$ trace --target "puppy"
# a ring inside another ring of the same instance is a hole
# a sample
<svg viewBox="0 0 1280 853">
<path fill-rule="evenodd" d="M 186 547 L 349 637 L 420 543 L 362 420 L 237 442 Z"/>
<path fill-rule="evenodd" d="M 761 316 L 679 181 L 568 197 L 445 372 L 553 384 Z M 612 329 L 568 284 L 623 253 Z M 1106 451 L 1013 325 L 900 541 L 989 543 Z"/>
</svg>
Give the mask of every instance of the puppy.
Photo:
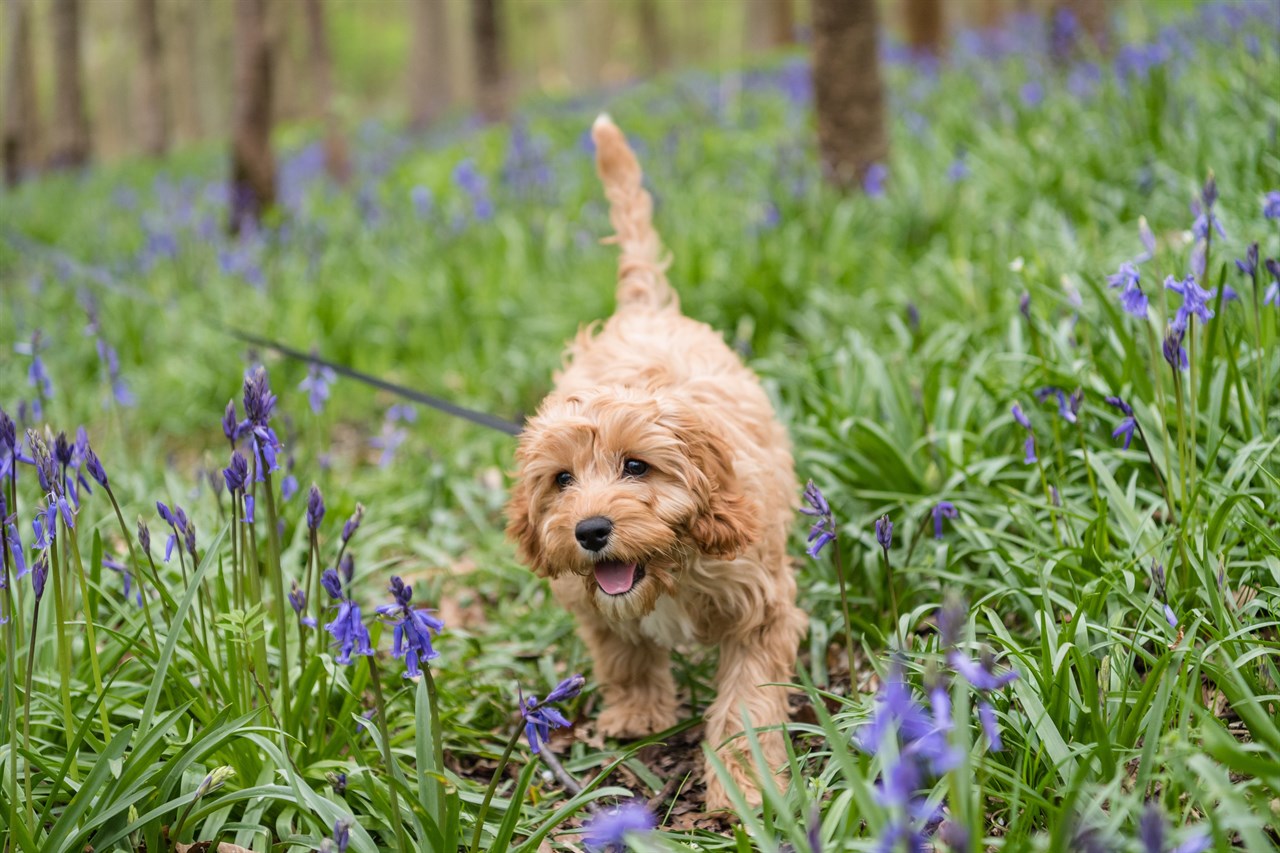
<svg viewBox="0 0 1280 853">
<path fill-rule="evenodd" d="M 754 775 L 782 771 L 787 756 L 781 731 L 760 732 L 767 768 L 750 768 L 742 726 L 744 715 L 754 727 L 778 727 L 789 718 L 786 689 L 775 685 L 790 681 L 807 618 L 795 605 L 796 586 L 786 547 L 797 490 L 788 438 L 756 376 L 710 327 L 681 315 L 677 295 L 669 284 L 639 165 L 622 134 L 606 115 L 592 126 L 598 167 L 620 251 L 616 312 L 602 326 L 584 328 L 570 344 L 554 387 L 520 437 L 516 481 L 508 507 L 508 533 L 532 571 L 549 579 L 555 597 L 576 616 L 605 702 L 598 729 L 607 736 L 636 739 L 675 725 L 677 705 L 667 650 L 692 643 L 719 646 L 716 697 L 706 714 L 706 738 L 753 805 L 761 799 Z M 724 788 L 707 763 L 707 810 L 730 807 Z"/>
</svg>

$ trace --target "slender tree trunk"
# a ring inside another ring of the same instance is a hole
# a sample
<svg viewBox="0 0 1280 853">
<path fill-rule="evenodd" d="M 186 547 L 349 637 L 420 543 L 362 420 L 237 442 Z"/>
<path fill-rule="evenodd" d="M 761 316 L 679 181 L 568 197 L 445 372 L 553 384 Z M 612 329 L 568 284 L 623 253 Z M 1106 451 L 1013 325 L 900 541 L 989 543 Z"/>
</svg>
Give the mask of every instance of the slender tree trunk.
<svg viewBox="0 0 1280 853">
<path fill-rule="evenodd" d="M 162 157 L 167 153 L 170 141 L 170 123 L 167 79 L 164 70 L 164 56 L 157 0 L 136 0 L 135 7 L 136 25 L 139 44 L 138 122 L 142 148 L 149 156 Z"/>
<path fill-rule="evenodd" d="M 169 58 L 169 67 L 173 69 L 176 94 L 174 101 L 176 127 L 186 139 L 200 139 L 204 134 L 201 90 L 198 71 L 203 65 L 203 53 L 200 48 L 201 43 L 197 29 L 198 23 L 198 11 L 195 6 L 201 0 L 177 0 L 173 4 L 177 12 L 173 30 L 176 49 Z"/>
<path fill-rule="evenodd" d="M 813 69 L 819 148 L 828 179 L 837 186 L 847 190 L 859 187 L 868 169 L 874 164 L 883 162 L 888 154 L 884 99 L 878 57 L 878 18 L 875 0 L 813 0 Z"/>
<path fill-rule="evenodd" d="M 256 225 L 275 202 L 276 190 L 275 162 L 270 143 L 272 116 L 272 49 L 267 28 L 266 0 L 234 0 L 234 69 L 232 157 L 229 232 L 235 236 L 247 224 Z"/>
<path fill-rule="evenodd" d="M 448 12 L 445 0 L 412 0 L 412 43 L 409 64 L 409 84 L 410 126 L 416 130 L 425 129 L 442 115 L 451 103 L 453 97 L 449 45 Z"/>
<path fill-rule="evenodd" d="M 39 163 L 38 110 L 35 91 L 34 68 L 30 37 L 31 21 L 27 0 L 8 0 L 5 5 L 6 37 L 3 73 L 3 118 L 0 136 L 0 156 L 3 166 L 3 175 L 6 186 L 14 186 Z"/>
<path fill-rule="evenodd" d="M 83 94 L 79 15 L 79 0 L 52 0 L 51 19 L 54 41 L 54 74 L 55 78 L 54 109 L 50 163 L 52 168 L 72 168 L 81 166 L 88 162 L 90 155 L 90 135 Z"/>
<path fill-rule="evenodd" d="M 903 0 L 902 9 L 904 14 L 908 45 L 916 56 L 941 57 L 943 45 L 944 26 L 942 0 Z"/>
<path fill-rule="evenodd" d="M 507 116 L 508 101 L 504 37 L 501 21 L 500 0 L 471 0 L 472 24 L 472 34 L 475 51 L 475 70 L 477 85 L 477 96 L 480 115 L 487 122 L 503 121 Z"/>
<path fill-rule="evenodd" d="M 650 73 L 656 73 L 666 69 L 670 63 L 670 52 L 668 43 L 663 31 L 657 0 L 639 0 L 637 10 L 639 29 L 646 70 Z"/>
<path fill-rule="evenodd" d="M 784 46 L 795 43 L 795 32 L 794 11 L 792 5 L 792 0 L 773 0 L 770 4 L 773 41 L 774 46 Z"/>
<path fill-rule="evenodd" d="M 325 125 L 325 162 L 328 173 L 338 183 L 345 184 L 351 175 L 348 148 L 341 121 L 335 106 L 332 77 L 332 65 L 323 0 L 306 0 L 305 11 L 309 42 L 310 70 L 315 111 Z"/>
<path fill-rule="evenodd" d="M 1004 15 L 1004 10 L 1002 6 L 1001 0 L 981 0 L 979 16 L 980 26 L 985 29 L 994 29 L 999 27 L 1003 23 Z"/>
</svg>

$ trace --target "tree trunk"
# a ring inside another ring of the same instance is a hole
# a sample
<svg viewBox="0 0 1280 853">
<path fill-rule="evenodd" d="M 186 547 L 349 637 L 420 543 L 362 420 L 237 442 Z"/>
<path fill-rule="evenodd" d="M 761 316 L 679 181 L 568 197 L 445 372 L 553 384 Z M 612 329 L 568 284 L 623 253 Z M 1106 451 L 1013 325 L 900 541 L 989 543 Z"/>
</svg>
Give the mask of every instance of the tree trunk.
<svg viewBox="0 0 1280 853">
<path fill-rule="evenodd" d="M 775 46 L 783 46 L 793 44 L 795 40 L 795 32 L 794 11 L 792 7 L 792 0 L 772 0 L 770 5 L 773 42 Z"/>
<path fill-rule="evenodd" d="M 475 54 L 475 70 L 477 85 L 477 97 L 480 115 L 487 122 L 503 121 L 507 116 L 508 104 L 503 35 L 500 19 L 500 0 L 471 0 L 472 32 Z"/>
<path fill-rule="evenodd" d="M 651 74 L 664 70 L 670 65 L 670 52 L 668 43 L 663 31 L 657 0 L 639 0 L 637 11 L 639 29 L 646 70 Z M 583 49 L 579 45 L 577 50 Z"/>
<path fill-rule="evenodd" d="M 164 56 L 157 0 L 136 0 L 135 13 L 140 56 L 138 86 L 138 122 L 142 148 L 149 156 L 162 157 L 167 153 L 170 140 L 170 123 L 167 79 L 164 70 Z"/>
<path fill-rule="evenodd" d="M 88 162 L 90 154 L 90 136 L 83 94 L 81 52 L 79 30 L 79 0 L 52 0 L 51 19 L 54 41 L 54 72 L 55 80 L 54 109 L 50 166 L 54 168 L 72 168 L 81 166 Z"/>
<path fill-rule="evenodd" d="M 234 56 L 233 127 L 229 230 L 232 235 L 239 234 L 244 226 L 259 224 L 264 213 L 275 204 L 275 164 L 270 142 L 272 115 L 272 74 L 271 45 L 267 30 L 266 0 L 234 0 Z"/>
<path fill-rule="evenodd" d="M 199 83 L 198 70 L 205 64 L 198 31 L 198 11 L 194 6 L 200 0 L 179 0 L 172 4 L 176 9 L 176 19 L 173 24 L 174 40 L 177 48 L 169 58 L 170 67 L 173 71 L 174 85 L 177 93 L 174 100 L 176 128 L 185 139 L 201 139 L 204 134 L 202 88 Z"/>
<path fill-rule="evenodd" d="M 347 143 L 343 132 L 341 120 L 335 106 L 332 77 L 332 63 L 323 0 L 306 0 L 305 11 L 308 35 L 314 107 L 318 118 L 323 121 L 325 128 L 325 163 L 327 172 L 338 184 L 345 184 L 350 176 L 350 163 Z"/>
<path fill-rule="evenodd" d="M 449 46 L 448 13 L 445 0 L 412 0 L 411 14 L 413 27 L 411 52 L 409 60 L 409 77 L 410 126 L 416 130 L 423 130 L 440 117 L 451 103 L 453 98 Z"/>
<path fill-rule="evenodd" d="M 828 179 L 837 186 L 847 190 L 859 187 L 868 169 L 888 157 L 888 142 L 885 124 L 884 93 L 880 75 L 878 49 L 878 18 L 875 0 L 813 0 L 813 66 L 815 102 L 820 153 Z"/>
<path fill-rule="evenodd" d="M 1000 0 L 982 0 L 979 19 L 981 27 L 988 30 L 997 28 L 1002 25 L 1004 17 L 1004 10 Z"/>
<path fill-rule="evenodd" d="M 1055 60 L 1067 61 L 1080 52 L 1086 38 L 1092 45 L 1092 49 L 1104 54 L 1107 50 L 1110 42 L 1110 9 L 1108 0 L 1056 0 L 1051 18 L 1051 46 Z"/>
<path fill-rule="evenodd" d="M 904 14 L 908 45 L 916 56 L 928 56 L 936 58 L 941 56 L 943 45 L 943 12 L 941 0 L 903 0 L 902 10 Z"/>
<path fill-rule="evenodd" d="M 3 75 L 3 122 L 0 137 L 0 156 L 3 162 L 3 178 L 6 186 L 13 187 L 39 163 L 38 111 L 35 88 L 33 59 L 30 40 L 31 20 L 26 0 L 7 0 L 5 11 L 7 34 Z"/>
</svg>

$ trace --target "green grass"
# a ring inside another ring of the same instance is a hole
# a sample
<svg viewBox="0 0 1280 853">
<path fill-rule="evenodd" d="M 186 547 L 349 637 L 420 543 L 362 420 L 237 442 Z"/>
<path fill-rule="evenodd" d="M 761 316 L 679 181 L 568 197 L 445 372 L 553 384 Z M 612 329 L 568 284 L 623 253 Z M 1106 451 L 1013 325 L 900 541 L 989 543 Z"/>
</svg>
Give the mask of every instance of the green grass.
<svg viewBox="0 0 1280 853">
<path fill-rule="evenodd" d="M 658 751 L 588 738 L 600 704 L 571 621 L 517 562 L 500 532 L 512 441 L 423 409 L 413 424 L 384 424 L 392 398 L 342 380 L 319 416 L 298 388 L 306 367 L 266 355 L 289 467 L 304 489 L 279 507 L 286 526 L 276 551 L 263 488 L 253 537 L 203 475 L 227 465 L 219 418 L 253 360 L 225 329 L 264 334 L 476 408 L 514 418 L 537 407 L 568 336 L 610 310 L 615 257 L 583 132 L 603 106 L 639 145 L 685 309 L 748 351 L 794 437 L 799 475 L 820 485 L 834 508 L 851 601 L 846 626 L 831 552 L 807 559 L 799 523 L 794 552 L 810 628 L 796 676 L 809 705 L 792 723 L 795 783 L 723 826 L 691 822 L 682 806 L 701 803 L 694 778 L 657 812 L 667 828 L 635 849 L 805 850 L 816 803 L 823 850 L 867 850 L 898 817 L 872 791 L 895 750 L 861 753 L 849 739 L 875 712 L 874 688 L 902 634 L 901 665 L 919 697 L 949 668 L 933 621 L 948 595 L 968 602 L 962 648 L 993 650 L 1020 678 L 992 696 L 1006 748 L 989 751 L 963 680 L 950 683 L 962 760 L 923 792 L 984 849 L 1079 849 L 1088 827 L 1111 849 L 1136 849 L 1144 800 L 1210 834 L 1215 849 L 1272 847 L 1280 782 L 1276 613 L 1280 584 L 1280 310 L 1260 305 L 1233 262 L 1256 239 L 1264 258 L 1280 254 L 1280 221 L 1261 218 L 1263 194 L 1280 187 L 1277 31 L 1252 20 L 1238 33 L 1200 11 L 1184 19 L 1169 60 L 1125 83 L 1107 68 L 1087 98 L 1069 91 L 1066 69 L 1045 68 L 1043 104 L 1021 97 L 1036 59 L 972 60 L 930 77 L 897 62 L 889 67 L 894 149 L 884 197 L 840 197 L 821 187 L 806 104 L 787 99 L 780 82 L 805 73 L 790 63 L 730 79 L 690 73 L 585 102 L 536 104 L 523 121 L 545 154 L 550 182 L 523 187 L 503 174 L 511 131 L 450 128 L 412 139 L 375 125 L 358 134 L 362 179 L 346 193 L 305 172 L 277 234 L 236 247 L 220 237 L 222 152 L 188 152 L 165 167 L 141 163 L 42 179 L 0 199 L 0 338 L 9 346 L 42 331 L 40 353 L 54 384 L 41 421 L 70 432 L 83 423 L 105 465 L 129 531 L 96 487 L 59 546 L 33 642 L 31 583 L 10 582 L 16 613 L 5 630 L 0 812 L 12 850 L 164 850 L 164 838 L 234 841 L 256 851 L 316 849 L 338 819 L 353 819 L 351 850 L 468 846 L 486 786 L 518 720 L 515 693 L 543 695 L 568 673 L 587 673 L 588 690 L 566 706 L 576 737 L 556 741 L 562 763 L 588 790 L 570 798 L 521 743 L 481 826 L 481 849 L 574 849 L 587 802 L 656 794 L 673 768 Z M 376 627 L 378 692 L 366 659 L 343 667 L 278 606 L 275 582 L 300 581 L 337 561 L 341 525 L 359 501 L 369 512 L 350 546 L 366 616 L 394 573 L 415 581 L 415 600 L 445 611 L 431 684 L 402 680 L 387 626 Z M 1193 327 L 1192 371 L 1175 376 L 1159 355 L 1165 320 L 1181 302 L 1159 283 L 1189 270 L 1188 205 L 1212 170 L 1227 236 L 1210 245 L 1207 286 L 1231 285 L 1242 297 Z M 1159 249 L 1141 268 L 1151 321 L 1125 316 L 1105 277 L 1139 252 L 1138 217 L 1152 223 Z M 199 561 L 165 563 L 155 500 L 184 506 L 197 528 Z M 714 651 L 677 656 L 676 675 L 692 721 L 709 700 Z M 478 223 L 452 171 L 466 157 L 487 177 L 497 215 Z M 89 303 L 137 404 L 117 405 L 87 327 Z M 17 352 L 0 361 L 0 405 L 16 418 L 32 358 Z M 37 488 L 31 467 L 20 465 L 17 512 L 29 563 Z M 313 480 L 330 502 L 314 561 L 302 512 Z M 901 618 L 892 624 L 888 577 L 871 525 L 885 513 L 896 525 L 889 557 Z M 103 555 L 131 564 L 147 592 L 145 610 L 126 600 Z M 139 515 L 150 525 L 160 584 L 125 544 Z M 1074 425 L 1034 395 L 1043 385 L 1084 392 Z M 1130 402 L 1144 434 L 1123 450 L 1109 394 Z M 148 229 L 176 239 L 176 254 L 139 264 Z M 1012 403 L 1029 413 L 1039 461 L 1028 466 Z M 262 269 L 260 289 L 218 257 L 239 251 Z M 369 439 L 395 427 L 406 433 L 391 465 Z M 930 510 L 944 499 L 959 510 L 936 540 Z M 702 756 L 683 731 L 664 736 L 676 758 Z M 235 775 L 197 798 L 202 779 L 224 765 Z M 1153 38 L 1162 22 L 1133 20 L 1132 38 Z M 970 175 L 952 183 L 945 172 L 962 150 Z M 1153 588 L 1151 562 L 1166 567 L 1166 601 Z M 843 660 L 847 628 L 857 651 L 852 681 Z M 426 216 L 414 210 L 415 186 L 435 197 Z"/>
</svg>

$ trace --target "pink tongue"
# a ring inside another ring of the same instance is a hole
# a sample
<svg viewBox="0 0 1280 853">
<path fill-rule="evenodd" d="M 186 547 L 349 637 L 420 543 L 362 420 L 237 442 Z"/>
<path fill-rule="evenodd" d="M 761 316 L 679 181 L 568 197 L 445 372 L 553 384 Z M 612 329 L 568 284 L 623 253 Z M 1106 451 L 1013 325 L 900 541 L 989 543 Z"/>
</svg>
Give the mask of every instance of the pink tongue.
<svg viewBox="0 0 1280 853">
<path fill-rule="evenodd" d="M 633 563 L 623 563 L 615 561 L 606 561 L 595 564 L 595 577 L 600 588 L 608 594 L 613 595 L 624 593 L 630 590 L 634 584 L 634 576 L 637 566 Z"/>
</svg>

